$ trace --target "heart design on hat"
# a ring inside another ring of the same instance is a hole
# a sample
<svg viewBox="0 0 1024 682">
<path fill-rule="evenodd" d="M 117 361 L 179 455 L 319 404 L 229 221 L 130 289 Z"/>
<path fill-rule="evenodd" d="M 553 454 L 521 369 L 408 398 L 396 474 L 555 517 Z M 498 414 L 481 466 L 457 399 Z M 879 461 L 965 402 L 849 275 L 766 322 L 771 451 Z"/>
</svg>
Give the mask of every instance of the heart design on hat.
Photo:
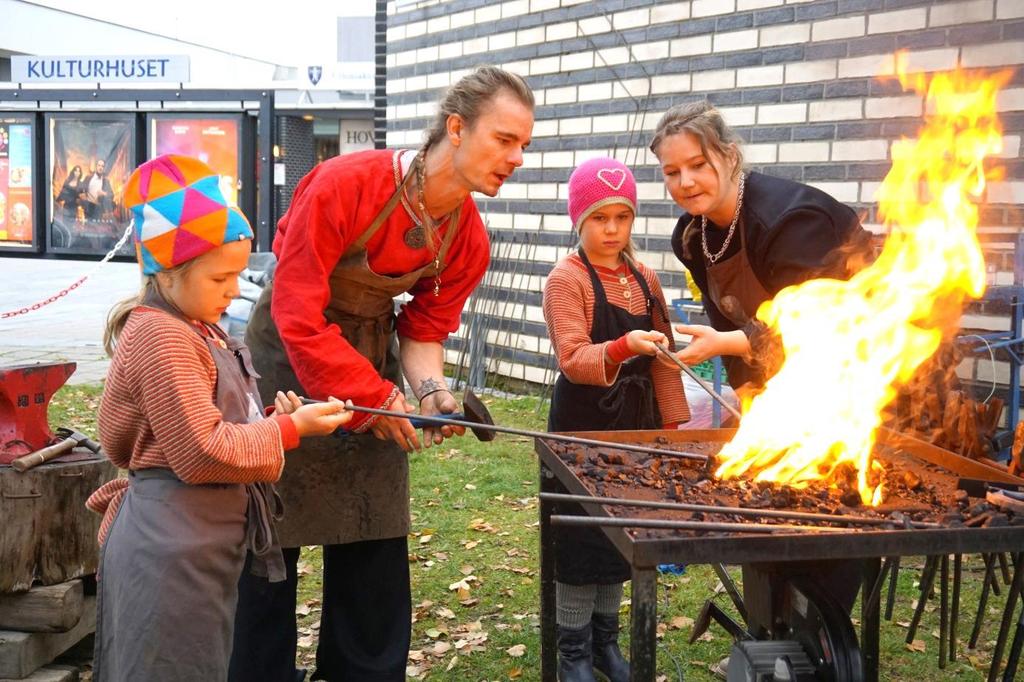
<svg viewBox="0 0 1024 682">
<path fill-rule="evenodd" d="M 620 168 L 602 168 L 597 173 L 597 178 L 614 191 L 618 191 L 622 186 L 626 178 L 626 172 Z M 617 180 L 613 182 L 612 177 L 615 177 Z"/>
</svg>

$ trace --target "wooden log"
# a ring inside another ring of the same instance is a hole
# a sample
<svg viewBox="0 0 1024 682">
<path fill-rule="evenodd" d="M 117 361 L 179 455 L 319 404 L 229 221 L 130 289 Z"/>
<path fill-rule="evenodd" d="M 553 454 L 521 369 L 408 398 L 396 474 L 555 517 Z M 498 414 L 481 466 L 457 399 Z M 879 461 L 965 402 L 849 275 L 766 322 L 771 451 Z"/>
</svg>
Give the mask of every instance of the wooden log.
<svg viewBox="0 0 1024 682">
<path fill-rule="evenodd" d="M 115 477 L 117 469 L 105 458 L 97 460 L 49 463 L 20 474 L 9 467 L 0 467 L 0 558 L 0 593 L 27 591 L 33 584 L 50 585 L 61 583 L 96 572 L 98 560 L 97 532 L 101 518 L 83 507 L 88 496 L 104 483 Z"/>
<path fill-rule="evenodd" d="M 10 631 L 0 631 L 0 678 L 23 679 L 45 665 L 49 664 L 58 656 L 95 630 L 96 620 L 96 597 L 86 597 L 82 617 L 71 630 L 61 633 L 30 633 Z"/>
<path fill-rule="evenodd" d="M 66 632 L 77 624 L 83 614 L 84 596 L 83 585 L 81 579 L 55 585 L 35 587 L 24 593 L 0 594 L 0 630 L 15 630 L 25 632 Z"/>
<path fill-rule="evenodd" d="M 68 665 L 54 664 L 45 666 L 37 670 L 28 676 L 19 680 L 15 680 L 12 678 L 0 678 L 0 682 L 78 682 L 79 678 L 79 671 L 77 667 Z"/>
</svg>

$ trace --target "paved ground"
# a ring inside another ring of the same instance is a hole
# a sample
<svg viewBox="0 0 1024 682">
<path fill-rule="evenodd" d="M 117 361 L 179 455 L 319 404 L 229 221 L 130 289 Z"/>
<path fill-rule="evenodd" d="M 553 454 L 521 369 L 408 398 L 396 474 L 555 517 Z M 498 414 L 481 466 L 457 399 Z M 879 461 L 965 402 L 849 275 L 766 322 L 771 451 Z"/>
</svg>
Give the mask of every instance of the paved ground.
<svg viewBox="0 0 1024 682">
<path fill-rule="evenodd" d="M 68 382 L 72 384 L 97 382 L 106 375 L 108 360 L 102 348 L 102 335 L 107 313 L 114 303 L 137 292 L 139 287 L 139 269 L 135 263 L 107 263 L 76 290 L 61 299 L 34 312 L 0 320 L 0 366 L 59 361 L 75 361 L 79 366 Z M 0 314 L 19 309 L 45 299 L 65 288 L 95 267 L 96 262 L 40 259 L 0 258 Z"/>
</svg>

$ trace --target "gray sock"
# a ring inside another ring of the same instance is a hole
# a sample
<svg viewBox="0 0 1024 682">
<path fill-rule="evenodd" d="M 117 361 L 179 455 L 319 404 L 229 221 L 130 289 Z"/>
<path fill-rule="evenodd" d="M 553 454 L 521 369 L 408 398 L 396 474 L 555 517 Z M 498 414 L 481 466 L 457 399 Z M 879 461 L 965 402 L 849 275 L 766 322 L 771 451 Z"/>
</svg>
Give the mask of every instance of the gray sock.
<svg viewBox="0 0 1024 682">
<path fill-rule="evenodd" d="M 619 610 L 623 595 L 623 583 L 616 583 L 605 585 L 597 585 L 594 603 L 594 612 L 603 615 L 617 615 Z"/>
<path fill-rule="evenodd" d="M 579 629 L 589 624 L 594 609 L 595 595 L 598 586 L 592 584 L 588 585 L 571 585 L 556 581 L 556 621 L 559 626 L 571 629 Z"/>
</svg>

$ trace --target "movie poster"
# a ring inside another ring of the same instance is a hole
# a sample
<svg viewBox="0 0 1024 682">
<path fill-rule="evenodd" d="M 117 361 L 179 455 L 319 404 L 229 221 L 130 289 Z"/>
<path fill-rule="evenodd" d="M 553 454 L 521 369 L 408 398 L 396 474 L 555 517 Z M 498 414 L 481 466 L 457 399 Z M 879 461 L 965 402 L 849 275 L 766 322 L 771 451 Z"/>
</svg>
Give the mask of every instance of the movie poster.
<svg viewBox="0 0 1024 682">
<path fill-rule="evenodd" d="M 192 117 L 155 115 L 150 117 L 150 158 L 165 154 L 180 154 L 200 159 L 211 167 L 220 177 L 221 190 L 230 203 L 238 206 L 239 180 L 239 116 L 223 117 Z"/>
<path fill-rule="evenodd" d="M 123 188 L 134 166 L 134 124 L 130 116 L 107 115 L 59 116 L 49 117 L 49 175 L 51 183 L 49 208 L 50 228 L 49 241 L 51 249 L 85 253 L 106 254 L 120 238 L 130 222 L 130 213 L 123 205 Z M 130 239 L 119 253 L 128 255 L 134 252 Z"/>
<path fill-rule="evenodd" d="M 34 246 L 34 233 L 32 180 L 33 176 L 32 157 L 33 126 L 31 122 L 24 119 L 0 118 L 0 247 L 30 248 Z"/>
</svg>

